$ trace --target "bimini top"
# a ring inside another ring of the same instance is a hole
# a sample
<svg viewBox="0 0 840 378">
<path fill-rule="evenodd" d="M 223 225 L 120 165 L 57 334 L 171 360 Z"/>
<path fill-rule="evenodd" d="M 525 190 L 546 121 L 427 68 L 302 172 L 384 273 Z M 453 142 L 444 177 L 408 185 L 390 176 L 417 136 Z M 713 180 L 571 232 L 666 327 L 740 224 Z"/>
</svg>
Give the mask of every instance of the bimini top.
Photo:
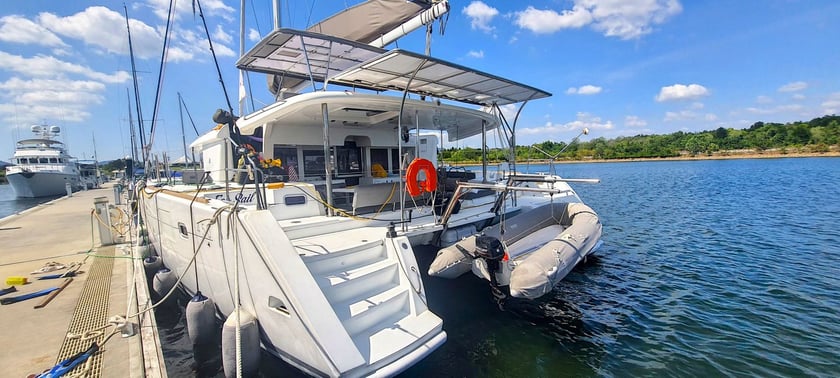
<svg viewBox="0 0 840 378">
<path fill-rule="evenodd" d="M 311 79 L 317 82 L 326 82 L 381 91 L 388 90 L 407 91 L 411 93 L 484 106 L 512 104 L 551 96 L 549 92 L 435 58 L 398 49 L 388 51 L 352 41 L 320 34 L 290 29 L 278 29 L 264 39 L 237 62 L 237 67 L 244 70 L 274 74 L 287 77 Z"/>
</svg>

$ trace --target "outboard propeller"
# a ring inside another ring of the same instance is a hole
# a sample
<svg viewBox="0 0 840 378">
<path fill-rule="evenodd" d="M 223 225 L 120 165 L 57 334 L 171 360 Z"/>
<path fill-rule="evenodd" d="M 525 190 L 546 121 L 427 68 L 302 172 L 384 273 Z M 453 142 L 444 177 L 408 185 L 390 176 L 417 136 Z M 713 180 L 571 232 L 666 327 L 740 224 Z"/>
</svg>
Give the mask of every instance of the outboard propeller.
<svg viewBox="0 0 840 378">
<path fill-rule="evenodd" d="M 491 291 L 500 309 L 503 309 L 503 303 L 507 296 L 501 289 L 496 278 L 496 273 L 501 269 L 500 264 L 505 255 L 504 248 L 500 240 L 495 237 L 483 235 L 477 237 L 475 244 L 476 245 L 475 252 L 476 257 L 482 259 L 486 262 L 490 280 Z"/>
</svg>

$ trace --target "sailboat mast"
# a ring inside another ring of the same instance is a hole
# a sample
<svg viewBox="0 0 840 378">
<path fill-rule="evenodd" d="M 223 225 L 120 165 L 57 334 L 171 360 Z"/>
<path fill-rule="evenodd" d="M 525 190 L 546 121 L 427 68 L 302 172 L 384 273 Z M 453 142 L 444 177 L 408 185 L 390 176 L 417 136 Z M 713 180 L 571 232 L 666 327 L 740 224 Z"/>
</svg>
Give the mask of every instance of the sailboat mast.
<svg viewBox="0 0 840 378">
<path fill-rule="evenodd" d="M 138 127 L 140 135 L 140 142 L 141 146 L 145 146 L 144 125 L 142 114 L 136 68 L 133 51 L 133 46 L 130 32 L 129 19 L 127 11 L 127 6 L 124 5 L 124 10 L 126 18 L 126 24 L 128 35 L 128 41 L 133 82 L 135 97 L 135 104 L 138 116 Z M 147 161 L 147 155 L 145 147 L 143 150 L 143 162 Z M 136 150 L 133 151 L 135 160 L 136 162 Z"/>
<path fill-rule="evenodd" d="M 187 166 L 189 165 L 187 161 L 188 160 L 187 149 L 184 127 L 183 106 L 183 100 L 179 91 L 178 93 L 180 122 L 181 126 L 182 142 L 184 154 L 184 165 Z"/>
<path fill-rule="evenodd" d="M 281 17 L 280 10 L 281 9 L 280 4 L 280 0 L 274 0 L 273 3 L 273 18 L 274 28 L 275 30 L 280 28 L 281 21 L 280 18 Z"/>
<path fill-rule="evenodd" d="M 94 184 L 98 187 L 101 183 L 101 177 L 100 170 L 98 162 L 98 155 L 96 145 L 95 136 L 92 131 L 92 140 L 94 151 L 94 157 L 93 155 L 94 160 L 95 174 L 96 184 Z"/>
<path fill-rule="evenodd" d="M 126 89 L 128 102 L 129 127 L 130 132 L 131 152 L 131 156 L 133 161 L 137 161 L 137 147 L 135 129 L 134 131 L 133 117 L 131 107 L 131 99 L 130 94 L 127 87 Z"/>
<path fill-rule="evenodd" d="M 245 52 L 245 0 L 240 0 L 240 34 L 239 42 L 240 46 L 239 57 L 243 56 Z M 239 115 L 244 115 L 244 107 L 246 98 L 244 82 L 244 75 L 242 70 L 239 70 L 239 86 L 238 88 L 239 92 L 238 99 L 239 111 Z"/>
</svg>

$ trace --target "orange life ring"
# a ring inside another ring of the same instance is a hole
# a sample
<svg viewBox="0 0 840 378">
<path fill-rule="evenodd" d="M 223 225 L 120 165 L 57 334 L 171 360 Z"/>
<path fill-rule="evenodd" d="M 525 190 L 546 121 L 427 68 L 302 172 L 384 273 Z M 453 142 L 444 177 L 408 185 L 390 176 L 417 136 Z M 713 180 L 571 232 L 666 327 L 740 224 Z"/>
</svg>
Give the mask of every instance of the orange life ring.
<svg viewBox="0 0 840 378">
<path fill-rule="evenodd" d="M 419 158 L 415 158 L 409 165 L 406 172 L 406 191 L 413 197 L 419 196 L 424 191 L 431 192 L 437 189 L 437 180 L 435 167 L 432 162 L 426 159 Z M 421 170 L 425 172 L 426 180 L 418 183 L 418 175 Z"/>
</svg>

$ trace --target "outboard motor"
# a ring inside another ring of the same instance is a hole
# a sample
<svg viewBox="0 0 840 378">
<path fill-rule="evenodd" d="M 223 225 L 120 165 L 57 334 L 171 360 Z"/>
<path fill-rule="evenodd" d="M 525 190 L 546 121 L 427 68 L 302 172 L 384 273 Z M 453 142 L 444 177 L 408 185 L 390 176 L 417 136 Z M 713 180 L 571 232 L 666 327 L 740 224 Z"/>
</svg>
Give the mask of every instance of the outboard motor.
<svg viewBox="0 0 840 378">
<path fill-rule="evenodd" d="M 499 263 L 504 256 L 504 250 L 500 241 L 496 237 L 483 235 L 476 238 L 476 256 L 482 258 L 487 262 L 489 271 L 494 273 L 499 270 Z"/>
<path fill-rule="evenodd" d="M 505 256 L 504 248 L 500 240 L 495 237 L 483 235 L 476 237 L 475 242 L 476 247 L 475 252 L 476 257 L 485 260 L 490 279 L 490 284 L 492 293 L 501 309 L 502 301 L 507 297 L 499 287 L 496 277 L 496 273 L 501 269 L 500 264 Z"/>
</svg>

